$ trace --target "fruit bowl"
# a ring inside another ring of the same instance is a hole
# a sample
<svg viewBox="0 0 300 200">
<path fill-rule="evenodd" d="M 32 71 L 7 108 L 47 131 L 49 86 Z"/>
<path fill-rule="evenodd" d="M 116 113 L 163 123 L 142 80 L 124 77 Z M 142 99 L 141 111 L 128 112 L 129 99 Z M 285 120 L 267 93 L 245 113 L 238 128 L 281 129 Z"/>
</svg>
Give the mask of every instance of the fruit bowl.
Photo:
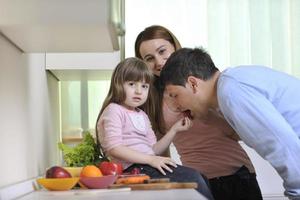
<svg viewBox="0 0 300 200">
<path fill-rule="evenodd" d="M 108 176 L 94 177 L 81 177 L 79 181 L 80 185 L 82 185 L 87 188 L 90 189 L 102 189 L 107 188 L 115 182 L 118 177 L 117 175 L 106 175 Z"/>
<path fill-rule="evenodd" d="M 63 167 L 64 169 L 68 171 L 71 175 L 73 177 L 79 177 L 81 172 L 83 168 L 84 167 Z"/>
<path fill-rule="evenodd" d="M 68 190 L 72 189 L 78 182 L 79 180 L 78 176 L 77 178 L 41 178 L 37 179 L 37 182 L 41 185 L 48 190 L 55 191 L 61 191 Z"/>
</svg>

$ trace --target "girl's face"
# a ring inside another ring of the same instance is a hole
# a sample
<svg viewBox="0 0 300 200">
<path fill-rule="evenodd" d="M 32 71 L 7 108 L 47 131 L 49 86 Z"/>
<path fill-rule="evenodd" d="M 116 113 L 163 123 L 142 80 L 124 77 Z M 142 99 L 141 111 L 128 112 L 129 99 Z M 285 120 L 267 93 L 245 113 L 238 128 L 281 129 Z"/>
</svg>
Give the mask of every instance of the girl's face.
<svg viewBox="0 0 300 200">
<path fill-rule="evenodd" d="M 132 109 L 134 109 L 139 106 L 143 105 L 146 101 L 148 96 L 149 88 L 150 84 L 143 81 L 126 81 L 123 85 L 126 96 L 126 98 L 124 104 L 127 108 Z"/>
<path fill-rule="evenodd" d="M 163 39 L 153 39 L 151 40 L 143 41 L 140 46 L 140 53 L 142 58 L 155 75 L 160 76 L 160 73 L 167 60 L 171 54 L 175 51 L 175 47 L 168 41 Z"/>
</svg>

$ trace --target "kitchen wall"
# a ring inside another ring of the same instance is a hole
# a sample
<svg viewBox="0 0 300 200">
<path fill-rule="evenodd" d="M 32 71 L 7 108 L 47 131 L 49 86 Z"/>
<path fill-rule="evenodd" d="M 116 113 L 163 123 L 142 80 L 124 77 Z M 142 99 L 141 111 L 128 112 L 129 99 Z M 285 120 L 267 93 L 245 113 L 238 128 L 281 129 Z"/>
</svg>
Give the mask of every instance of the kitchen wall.
<svg viewBox="0 0 300 200">
<path fill-rule="evenodd" d="M 45 54 L 41 53 L 25 54 L 15 47 L 5 38 L 0 34 L 0 129 L 0 184 L 0 188 L 35 177 L 44 173 L 46 167 L 54 163 L 58 162 L 59 154 L 56 143 L 59 139 L 59 98 L 58 82 L 51 74 L 46 72 L 45 67 Z"/>
</svg>

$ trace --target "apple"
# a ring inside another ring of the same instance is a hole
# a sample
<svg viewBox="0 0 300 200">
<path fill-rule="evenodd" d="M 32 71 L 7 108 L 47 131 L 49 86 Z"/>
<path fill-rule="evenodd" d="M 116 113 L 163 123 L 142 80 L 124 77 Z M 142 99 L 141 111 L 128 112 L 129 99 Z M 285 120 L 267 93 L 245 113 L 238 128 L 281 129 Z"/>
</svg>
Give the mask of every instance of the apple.
<svg viewBox="0 0 300 200">
<path fill-rule="evenodd" d="M 62 167 L 58 166 L 54 166 L 50 168 L 46 171 L 46 178 L 70 178 L 72 177 L 70 173 Z"/>
<path fill-rule="evenodd" d="M 104 175 L 118 175 L 122 174 L 123 170 L 122 164 L 120 163 L 111 162 L 107 161 L 102 161 L 104 162 L 101 162 L 98 166 L 103 174 Z"/>
<path fill-rule="evenodd" d="M 130 172 L 130 174 L 136 175 L 141 173 L 141 172 L 140 168 L 134 167 Z"/>
</svg>

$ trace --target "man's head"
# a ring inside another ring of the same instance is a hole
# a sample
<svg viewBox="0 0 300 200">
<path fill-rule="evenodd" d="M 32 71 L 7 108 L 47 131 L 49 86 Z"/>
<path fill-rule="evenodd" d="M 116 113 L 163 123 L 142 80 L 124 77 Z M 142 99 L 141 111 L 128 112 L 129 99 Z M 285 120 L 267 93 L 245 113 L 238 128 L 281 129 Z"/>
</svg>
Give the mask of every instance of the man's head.
<svg viewBox="0 0 300 200">
<path fill-rule="evenodd" d="M 218 71 L 213 62 L 209 54 L 203 49 L 196 48 L 194 49 L 186 48 L 182 48 L 173 53 L 169 58 L 165 65 L 161 74 L 161 80 L 164 86 L 169 84 L 185 86 L 188 76 L 194 76 L 200 79 L 205 81 L 211 78 L 216 71 Z"/>
<path fill-rule="evenodd" d="M 164 89 L 165 93 L 176 103 L 181 111 L 190 111 L 193 117 L 202 118 L 207 114 L 208 110 L 212 105 L 215 97 L 215 74 L 219 71 L 215 66 L 209 54 L 202 49 L 194 48 L 196 49 L 185 48 L 178 50 L 171 55 L 165 65 L 161 73 L 160 80 Z"/>
</svg>

